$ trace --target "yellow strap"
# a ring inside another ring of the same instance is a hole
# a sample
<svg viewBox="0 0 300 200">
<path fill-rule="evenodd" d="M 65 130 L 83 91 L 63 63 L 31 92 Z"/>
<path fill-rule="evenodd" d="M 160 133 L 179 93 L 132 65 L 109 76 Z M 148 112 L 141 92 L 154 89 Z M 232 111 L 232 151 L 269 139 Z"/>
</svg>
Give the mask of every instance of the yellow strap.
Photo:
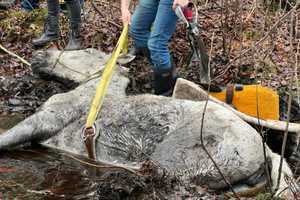
<svg viewBox="0 0 300 200">
<path fill-rule="evenodd" d="M 123 29 L 120 37 L 118 41 L 117 45 L 112 54 L 112 55 L 108 61 L 105 66 L 105 68 L 100 81 L 97 87 L 95 96 L 94 96 L 87 119 L 86 124 L 86 128 L 88 128 L 92 127 L 97 117 L 98 113 L 100 110 L 110 81 L 112 77 L 113 72 L 115 68 L 117 60 L 121 52 L 126 53 L 127 53 L 128 49 L 128 24 L 126 24 Z"/>
</svg>

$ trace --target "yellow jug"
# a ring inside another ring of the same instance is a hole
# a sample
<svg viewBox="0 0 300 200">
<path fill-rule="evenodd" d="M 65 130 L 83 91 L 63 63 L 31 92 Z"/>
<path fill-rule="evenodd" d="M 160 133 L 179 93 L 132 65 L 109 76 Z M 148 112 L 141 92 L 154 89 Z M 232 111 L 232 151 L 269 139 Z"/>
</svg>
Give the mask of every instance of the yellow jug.
<svg viewBox="0 0 300 200">
<path fill-rule="evenodd" d="M 220 92 L 210 92 L 210 95 L 222 101 L 232 105 L 235 109 L 251 116 L 266 120 L 279 120 L 279 96 L 276 91 L 274 91 L 270 88 L 259 85 L 237 85 L 229 84 L 225 89 Z"/>
</svg>

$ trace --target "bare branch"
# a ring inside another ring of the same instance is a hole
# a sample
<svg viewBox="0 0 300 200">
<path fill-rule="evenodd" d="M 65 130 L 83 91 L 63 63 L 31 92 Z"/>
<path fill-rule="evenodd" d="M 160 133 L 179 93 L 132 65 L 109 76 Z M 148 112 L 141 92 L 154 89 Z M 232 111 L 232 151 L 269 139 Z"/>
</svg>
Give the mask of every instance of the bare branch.
<svg viewBox="0 0 300 200">
<path fill-rule="evenodd" d="M 293 76 L 290 82 L 289 90 L 288 95 L 289 95 L 288 104 L 287 118 L 286 123 L 286 129 L 285 129 L 283 141 L 281 151 L 281 155 L 279 167 L 278 172 L 277 183 L 276 187 L 274 191 L 276 193 L 279 187 L 281 179 L 282 171 L 282 166 L 285 152 L 286 148 L 287 139 L 288 135 L 288 130 L 290 118 L 291 110 L 292 98 L 293 98 L 292 94 Z M 292 28 L 292 23 L 291 23 L 290 40 L 290 44 L 292 47 L 292 33 L 293 35 Z M 291 21 L 293 20 L 293 15 L 291 15 Z M 293 48 L 291 48 L 291 51 L 293 51 Z M 293 75 L 295 75 L 294 72 Z"/>
<path fill-rule="evenodd" d="M 230 189 L 234 195 L 237 199 L 240 199 L 236 192 L 234 190 L 231 184 L 227 179 L 222 172 L 220 168 L 209 152 L 206 148 L 204 144 L 203 137 L 203 130 L 205 115 L 209 99 L 209 95 L 208 95 L 210 90 L 211 82 L 212 81 L 209 81 L 208 90 L 208 92 L 206 96 L 206 100 L 203 111 L 201 120 L 200 135 L 200 141 L 202 149 L 203 149 L 209 158 L 213 163 L 219 173 L 223 179 L 224 181 Z M 213 34 L 211 42 L 211 46 L 209 60 L 208 68 L 210 68 L 210 62 L 211 58 L 212 46 L 214 38 L 214 34 Z"/>
<path fill-rule="evenodd" d="M 280 26 L 283 21 L 292 13 L 297 10 L 298 10 L 298 5 L 295 5 L 292 9 L 281 17 L 270 29 L 263 37 L 249 48 L 245 50 L 239 55 L 231 60 L 224 68 L 225 68 L 223 72 L 224 73 L 222 73 L 215 77 L 214 78 L 213 80 L 215 80 L 219 78 L 225 74 L 230 68 L 233 63 L 251 51 L 255 48 L 261 43 L 266 40 L 271 33 L 279 26 Z"/>
<path fill-rule="evenodd" d="M 1 49 L 5 52 L 14 57 L 15 57 L 20 60 L 20 61 L 28 66 L 31 66 L 31 64 L 27 61 L 21 57 L 14 53 L 8 50 L 3 46 L 0 44 L 0 49 Z"/>
</svg>

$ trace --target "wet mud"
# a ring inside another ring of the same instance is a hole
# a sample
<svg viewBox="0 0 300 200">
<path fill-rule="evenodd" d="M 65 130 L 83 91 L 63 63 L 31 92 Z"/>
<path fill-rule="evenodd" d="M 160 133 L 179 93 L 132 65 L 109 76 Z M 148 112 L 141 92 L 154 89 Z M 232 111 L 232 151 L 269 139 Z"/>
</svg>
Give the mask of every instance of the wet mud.
<svg viewBox="0 0 300 200">
<path fill-rule="evenodd" d="M 17 113 L 21 114 L 28 115 L 32 114 L 37 108 L 51 96 L 55 94 L 65 92 L 71 89 L 68 85 L 48 80 L 50 81 L 41 79 L 32 75 L 26 75 L 19 77 L 5 76 L 1 76 L 0 89 L 0 116 L 8 115 L 13 113 Z"/>
<path fill-rule="evenodd" d="M 0 153 L 0 199 L 19 199 L 42 200 L 59 200 L 68 199 L 81 200 L 85 199 L 118 200 L 138 200 L 175 199 L 177 198 L 182 199 L 183 196 L 192 197 L 207 197 L 203 199 L 211 199 L 210 195 L 204 191 L 199 192 L 189 191 L 182 187 L 176 178 L 163 174 L 156 174 L 153 165 L 147 165 L 143 167 L 143 171 L 135 173 L 120 168 L 108 167 L 100 163 L 92 162 L 82 157 L 71 155 L 67 153 L 36 145 L 20 150 Z M 87 161 L 94 165 L 98 165 L 98 167 L 90 166 Z"/>
</svg>

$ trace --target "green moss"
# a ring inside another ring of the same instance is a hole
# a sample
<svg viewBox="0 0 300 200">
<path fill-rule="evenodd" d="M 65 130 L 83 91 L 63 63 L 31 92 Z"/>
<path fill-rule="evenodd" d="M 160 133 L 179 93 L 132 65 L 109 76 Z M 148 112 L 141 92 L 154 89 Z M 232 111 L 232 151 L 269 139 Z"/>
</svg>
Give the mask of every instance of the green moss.
<svg viewBox="0 0 300 200">
<path fill-rule="evenodd" d="M 35 35 L 40 32 L 43 26 L 44 22 L 45 15 L 47 14 L 47 9 L 43 8 L 41 9 L 35 9 L 34 11 L 30 12 L 25 12 L 21 10 L 10 10 L 5 12 L 4 17 L 5 18 L 0 21 L 0 27 L 4 32 L 6 34 L 7 38 L 11 38 L 12 40 L 18 38 L 22 38 L 26 37 L 30 35 Z"/>
<path fill-rule="evenodd" d="M 253 30 L 247 30 L 243 32 L 245 38 L 249 40 L 253 40 L 258 39 L 261 37 L 261 33 L 259 32 L 257 32 Z"/>
<path fill-rule="evenodd" d="M 27 20 L 28 23 L 33 23 L 37 25 L 41 25 L 41 27 L 44 23 L 45 17 L 47 14 L 47 9 L 43 8 L 44 9 L 36 9 L 32 12 L 31 13 Z"/>
<path fill-rule="evenodd" d="M 262 194 L 258 194 L 255 199 L 258 200 L 284 200 L 284 199 L 277 197 L 272 196 L 272 194 L 268 193 L 260 193 Z"/>
</svg>

